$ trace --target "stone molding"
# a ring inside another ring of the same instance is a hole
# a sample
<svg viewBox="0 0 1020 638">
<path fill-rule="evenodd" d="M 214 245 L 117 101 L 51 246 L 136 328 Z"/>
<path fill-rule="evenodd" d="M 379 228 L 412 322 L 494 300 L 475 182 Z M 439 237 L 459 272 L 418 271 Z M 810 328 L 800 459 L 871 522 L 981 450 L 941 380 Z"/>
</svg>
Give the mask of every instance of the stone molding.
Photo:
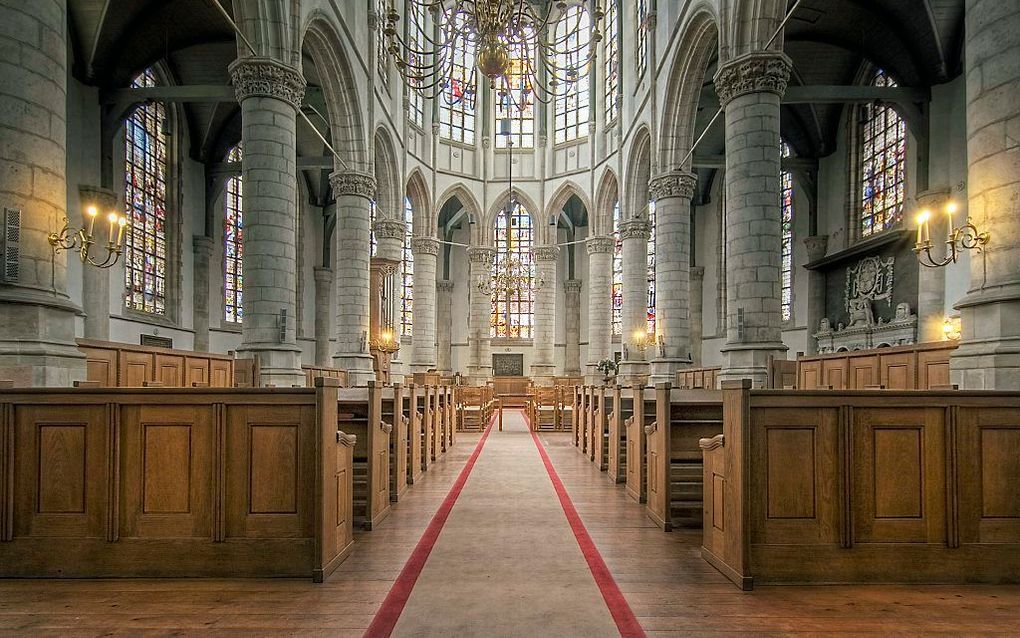
<svg viewBox="0 0 1020 638">
<path fill-rule="evenodd" d="M 812 236 L 804 238 L 803 242 L 806 248 L 809 263 L 820 260 L 825 257 L 827 250 L 829 236 L 825 235 L 819 236 Z"/>
<path fill-rule="evenodd" d="M 750 93 L 767 92 L 774 93 L 780 96 L 784 95 L 787 88 L 792 67 L 792 61 L 783 53 L 751 53 L 736 58 L 723 66 L 717 73 L 714 80 L 716 91 L 723 107 L 736 98 Z"/>
<path fill-rule="evenodd" d="M 583 280 L 570 279 L 563 282 L 564 291 L 568 293 L 580 293 L 583 285 Z"/>
<path fill-rule="evenodd" d="M 532 253 L 536 261 L 554 261 L 558 260 L 560 253 L 560 247 L 552 245 L 548 245 L 546 246 L 537 246 L 532 249 Z"/>
<path fill-rule="evenodd" d="M 620 223 L 620 236 L 622 240 L 633 239 L 643 239 L 647 241 L 650 238 L 651 230 L 649 221 L 644 219 L 632 219 Z"/>
<path fill-rule="evenodd" d="M 451 280 L 441 280 L 436 282 L 436 289 L 438 292 L 442 292 L 453 293 L 455 286 L 455 282 Z"/>
<path fill-rule="evenodd" d="M 374 199 L 377 189 L 377 182 L 373 175 L 352 170 L 332 172 L 329 179 L 335 197 L 349 195 L 362 197 L 369 200 Z"/>
<path fill-rule="evenodd" d="M 193 235 L 193 246 L 195 254 L 207 257 L 211 257 L 213 251 L 214 243 L 213 239 L 205 235 Z"/>
<path fill-rule="evenodd" d="M 397 220 L 385 219 L 381 219 L 374 222 L 373 229 L 378 239 L 397 239 L 402 241 L 406 233 L 407 226 L 405 222 Z"/>
<path fill-rule="evenodd" d="M 106 212 L 117 207 L 118 196 L 113 190 L 97 186 L 89 185 L 79 185 L 79 199 L 83 207 L 90 205 L 95 205 L 101 214 L 100 216 L 105 219 Z"/>
<path fill-rule="evenodd" d="M 705 267 L 701 266 L 691 266 L 689 270 L 691 280 L 703 280 L 705 272 Z"/>
<path fill-rule="evenodd" d="M 333 278 L 333 272 L 331 268 L 326 266 L 318 266 L 313 269 L 314 280 L 318 282 L 330 282 Z"/>
<path fill-rule="evenodd" d="M 250 97 L 268 97 L 285 101 L 295 108 L 299 107 L 304 98 L 306 83 L 299 70 L 276 60 L 265 57 L 243 57 L 232 63 L 228 68 L 234 88 L 237 101 L 241 102 Z"/>
<path fill-rule="evenodd" d="M 594 236 L 586 239 L 585 243 L 588 255 L 601 254 L 610 254 L 614 252 L 615 248 L 615 241 L 613 237 L 609 236 Z"/>
<path fill-rule="evenodd" d="M 698 178 L 693 174 L 679 171 L 665 174 L 652 178 L 649 183 L 649 194 L 651 199 L 656 201 L 671 198 L 679 198 L 689 201 L 693 199 Z"/>
<path fill-rule="evenodd" d="M 474 246 L 467 248 L 467 255 L 470 263 L 477 264 L 481 264 L 487 266 L 491 266 L 496 256 L 496 251 L 494 248 L 486 247 Z"/>
<path fill-rule="evenodd" d="M 411 239 L 411 249 L 413 254 L 425 254 L 435 256 L 437 256 L 439 251 L 440 245 L 438 240 L 432 237 L 420 236 L 416 236 Z"/>
</svg>

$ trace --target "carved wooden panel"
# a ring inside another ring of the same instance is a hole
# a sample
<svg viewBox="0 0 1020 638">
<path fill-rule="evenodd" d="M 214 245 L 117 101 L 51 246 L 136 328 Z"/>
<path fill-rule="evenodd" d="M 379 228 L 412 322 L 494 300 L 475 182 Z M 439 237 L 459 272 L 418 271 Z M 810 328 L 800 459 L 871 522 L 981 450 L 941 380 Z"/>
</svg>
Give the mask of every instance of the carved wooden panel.
<svg viewBox="0 0 1020 638">
<path fill-rule="evenodd" d="M 95 348 L 80 348 L 86 354 L 86 380 L 99 383 L 100 387 L 117 387 L 117 351 Z"/>
<path fill-rule="evenodd" d="M 149 353 L 125 351 L 121 350 L 119 356 L 119 363 L 120 387 L 142 387 L 146 381 L 155 380 L 153 364 L 153 355 Z"/>
<path fill-rule="evenodd" d="M 918 389 L 928 389 L 938 386 L 946 386 L 951 384 L 949 359 L 952 351 L 942 350 L 935 350 L 918 352 L 917 363 Z"/>
<path fill-rule="evenodd" d="M 185 374 L 184 387 L 193 387 L 194 383 L 205 384 L 209 384 L 209 376 L 210 360 L 199 358 L 187 357 L 185 363 Z"/>
<path fill-rule="evenodd" d="M 960 541 L 991 543 L 1015 542 L 1020 536 L 1020 440 L 1020 410 L 1004 408 L 985 408 L 981 409 L 959 409 L 958 418 L 960 509 Z"/>
<path fill-rule="evenodd" d="M 945 461 L 944 410 L 936 408 L 860 409 L 854 411 L 853 436 L 853 484 L 854 538 L 856 542 L 906 542 L 923 543 L 942 542 L 945 538 Z"/>
<path fill-rule="evenodd" d="M 249 514 L 295 514 L 297 505 L 298 440 L 298 425 L 277 425 L 251 424 L 249 432 L 249 446 L 250 499 Z"/>
<path fill-rule="evenodd" d="M 886 355 L 881 355 L 881 382 L 887 390 L 911 390 L 917 388 L 915 358 L 915 352 Z"/>
<path fill-rule="evenodd" d="M 879 364 L 877 356 L 861 356 L 848 358 L 849 374 L 849 383 L 847 389 L 864 389 L 868 386 L 879 384 Z M 835 384 L 832 384 L 834 388 L 840 387 Z"/>
<path fill-rule="evenodd" d="M 39 424 L 37 432 L 38 440 L 38 476 L 37 480 L 38 512 L 44 514 L 81 514 L 85 513 L 86 495 L 86 423 L 77 424 Z"/>
<path fill-rule="evenodd" d="M 804 361 L 799 364 L 798 385 L 799 389 L 806 390 L 812 390 L 817 389 L 820 384 L 821 378 L 821 362 L 816 360 L 811 361 Z"/>
<path fill-rule="evenodd" d="M 183 387 L 185 378 L 185 358 L 180 356 L 159 354 L 155 354 L 155 380 L 167 387 Z"/>
<path fill-rule="evenodd" d="M 209 375 L 208 382 L 211 387 L 232 387 L 233 383 L 233 375 L 232 364 L 228 361 L 212 359 L 209 363 Z"/>
<path fill-rule="evenodd" d="M 191 425 L 157 424 L 143 424 L 142 429 L 143 434 L 142 493 L 142 512 L 146 514 L 178 514 L 190 512 L 191 477 L 190 466 L 192 456 Z"/>
<path fill-rule="evenodd" d="M 834 390 L 839 390 L 846 389 L 847 383 L 847 373 L 848 361 L 845 359 L 827 359 L 822 361 L 822 377 L 824 381 L 823 385 L 828 385 Z"/>
<path fill-rule="evenodd" d="M 770 519 L 809 519 L 816 517 L 815 472 L 815 444 L 813 428 L 795 428 L 773 427 L 766 430 L 767 465 L 766 480 L 766 516 Z"/>
</svg>

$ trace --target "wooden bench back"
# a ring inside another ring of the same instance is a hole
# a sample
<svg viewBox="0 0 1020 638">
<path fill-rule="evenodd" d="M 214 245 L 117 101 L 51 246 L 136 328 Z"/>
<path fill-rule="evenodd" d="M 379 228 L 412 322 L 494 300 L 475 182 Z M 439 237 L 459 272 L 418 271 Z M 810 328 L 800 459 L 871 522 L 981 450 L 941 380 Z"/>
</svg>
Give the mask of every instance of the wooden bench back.
<svg viewBox="0 0 1020 638">
<path fill-rule="evenodd" d="M 219 388 L 234 386 L 234 356 L 144 346 L 92 340 L 78 339 L 78 347 L 86 356 L 86 380 L 97 383 L 99 387 L 142 387 L 147 383 L 160 383 L 164 387 L 191 387 L 197 383 Z"/>
</svg>

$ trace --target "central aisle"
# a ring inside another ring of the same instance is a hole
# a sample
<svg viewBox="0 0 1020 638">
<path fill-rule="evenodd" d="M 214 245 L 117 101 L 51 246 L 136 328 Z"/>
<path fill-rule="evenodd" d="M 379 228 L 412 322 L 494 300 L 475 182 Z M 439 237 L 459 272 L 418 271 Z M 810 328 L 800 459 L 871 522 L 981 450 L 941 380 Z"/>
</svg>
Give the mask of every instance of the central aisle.
<svg viewBox="0 0 1020 638">
<path fill-rule="evenodd" d="M 619 636 L 616 626 L 576 540 L 525 421 L 519 411 L 504 414 L 504 432 L 493 429 L 415 585 L 396 626 L 395 636 Z"/>
</svg>

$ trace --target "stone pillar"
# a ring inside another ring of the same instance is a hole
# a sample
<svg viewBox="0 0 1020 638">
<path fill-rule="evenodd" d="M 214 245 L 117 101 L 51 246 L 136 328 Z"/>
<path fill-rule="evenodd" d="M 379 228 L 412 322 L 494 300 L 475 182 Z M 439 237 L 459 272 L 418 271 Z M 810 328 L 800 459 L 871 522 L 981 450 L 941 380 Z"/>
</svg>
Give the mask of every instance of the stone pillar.
<svg viewBox="0 0 1020 638">
<path fill-rule="evenodd" d="M 610 358 L 611 354 L 612 286 L 612 263 L 615 241 L 611 236 L 592 236 L 585 241 L 589 259 L 588 314 L 588 359 L 586 373 L 589 383 L 601 380 L 604 376 L 594 368 L 599 361 Z"/>
<path fill-rule="evenodd" d="M 84 338 L 108 341 L 110 337 L 110 270 L 91 267 L 84 267 L 83 272 L 83 306 L 85 311 Z M 117 195 L 111 190 L 93 186 L 79 186 L 79 197 L 82 207 L 95 206 L 100 213 L 100 219 L 105 218 L 106 211 L 117 210 Z M 118 266 L 116 270 L 122 280 L 122 271 Z"/>
<path fill-rule="evenodd" d="M 372 175 L 355 171 L 339 171 L 331 174 L 330 181 L 337 203 L 336 243 L 337 269 L 335 276 L 337 291 L 337 349 L 333 358 L 334 366 L 348 371 L 351 385 L 362 386 L 375 379 L 374 362 L 369 350 L 370 310 L 370 202 L 376 193 L 376 180 Z"/>
<path fill-rule="evenodd" d="M 1020 189 L 1020 156 L 1016 140 L 1020 138 L 1020 15 L 1014 3 L 985 0 L 966 0 L 965 73 L 967 80 L 968 170 L 968 214 L 980 231 L 989 231 L 990 239 L 982 254 L 970 252 L 971 280 L 969 293 L 954 306 L 961 311 L 962 341 L 951 361 L 951 381 L 966 389 L 1020 390 L 1020 211 L 1017 206 Z M 963 222 L 963 213 L 957 215 L 956 224 Z"/>
<path fill-rule="evenodd" d="M 702 362 L 703 332 L 704 318 L 703 289 L 705 268 L 700 266 L 691 266 L 690 271 L 690 303 L 691 315 L 690 322 L 691 364 L 696 367 L 701 366 Z"/>
<path fill-rule="evenodd" d="M 214 244 L 213 239 L 204 235 L 195 235 L 193 239 L 194 265 L 193 282 L 193 319 L 194 341 L 193 349 L 198 352 L 208 352 L 210 347 L 210 264 L 213 253 Z"/>
<path fill-rule="evenodd" d="M 406 222 L 401 219 L 383 218 L 376 221 L 373 227 L 377 242 L 376 258 L 386 260 L 392 264 L 392 270 L 386 270 L 390 285 L 383 288 L 390 294 L 384 299 L 385 307 L 381 309 L 386 325 L 380 327 L 393 329 L 396 340 L 400 341 L 400 316 L 402 293 L 402 280 L 399 273 L 403 256 L 403 245 L 407 228 Z M 409 362 L 412 356 L 411 348 L 402 347 L 390 358 L 390 372 L 392 380 L 400 380 L 407 372 Z"/>
<path fill-rule="evenodd" d="M 315 365 L 321 367 L 330 367 L 332 363 L 331 341 L 336 310 L 334 300 L 334 292 L 335 288 L 332 268 L 326 267 L 315 267 L 313 272 L 315 284 Z"/>
<path fill-rule="evenodd" d="M 767 382 L 769 356 L 784 358 L 787 348 L 782 341 L 781 294 L 780 125 L 780 99 L 785 92 L 792 64 L 783 53 L 744 54 L 722 66 L 715 78 L 716 91 L 725 108 L 726 124 L 726 212 L 727 342 L 721 350 L 726 358 L 720 380 L 750 379 L 755 387 L 764 387 Z"/>
<path fill-rule="evenodd" d="M 469 344 L 470 358 L 468 368 L 468 374 L 474 384 L 483 384 L 491 377 L 492 369 L 491 344 L 491 296 L 478 288 L 479 283 L 489 281 L 496 253 L 495 248 L 476 246 L 466 249 L 469 261 L 469 301 L 470 305 L 469 326 Z"/>
<path fill-rule="evenodd" d="M 644 347 L 635 341 L 637 336 L 647 340 L 647 301 L 648 291 L 647 268 L 647 246 L 650 235 L 650 220 L 640 218 L 623 221 L 620 226 L 620 233 L 622 241 L 623 275 L 622 339 L 623 345 L 623 355 L 620 372 L 626 382 L 645 382 L 649 370 L 646 358 L 646 350 L 655 346 L 647 342 Z"/>
<path fill-rule="evenodd" d="M 652 379 L 656 382 L 671 382 L 675 377 L 675 370 L 691 364 L 690 315 L 690 265 L 691 231 L 690 227 L 691 203 L 695 190 L 696 176 L 690 173 L 672 172 L 655 178 L 649 184 L 650 196 L 656 203 L 656 340 L 656 358 L 652 363 Z"/>
<path fill-rule="evenodd" d="M 555 313 L 557 290 L 557 267 L 560 250 L 556 245 L 537 246 L 533 250 L 536 267 L 537 280 L 543 282 L 541 287 L 535 292 L 535 322 L 533 338 L 533 362 L 531 366 L 531 374 L 538 384 L 551 383 L 551 379 L 555 374 Z"/>
<path fill-rule="evenodd" d="M 66 215 L 78 226 L 78 214 L 67 215 L 66 162 L 67 3 L 62 0 L 43 0 L 29 3 L 5 1 L 0 6 L 0 22 L 8 26 L 0 32 L 0 105 L 0 210 L 0 240 L 6 239 L 0 266 L 0 378 L 22 386 L 66 386 L 85 377 L 85 360 L 75 343 L 75 314 L 79 311 L 67 295 L 67 258 L 77 258 L 77 253 L 54 253 L 47 236 L 61 230 Z M 105 240 L 105 223 L 101 219 L 95 232 Z"/>
<path fill-rule="evenodd" d="M 437 270 L 437 258 L 440 246 L 439 241 L 431 237 L 419 236 L 413 238 L 411 246 L 414 259 L 414 296 L 411 368 L 412 372 L 424 372 L 438 367 L 436 330 L 437 310 L 436 298 L 437 292 L 436 276 Z"/>
<path fill-rule="evenodd" d="M 580 298 L 583 281 L 568 278 L 563 284 L 565 295 L 565 346 L 564 361 L 562 371 L 564 376 L 577 376 L 581 375 L 580 354 L 580 325 L 581 321 L 580 308 Z"/>
<path fill-rule="evenodd" d="M 436 334 L 437 340 L 437 370 L 445 374 L 453 373 L 452 358 L 452 325 L 453 321 L 452 306 L 452 294 L 454 290 L 454 282 L 449 280 L 444 280 L 436 282 L 437 306 Z"/>
<path fill-rule="evenodd" d="M 807 318 L 806 354 L 811 355 L 817 353 L 817 343 L 813 335 L 819 330 L 821 321 L 826 315 L 826 301 L 827 285 L 825 272 L 816 270 L 807 270 L 808 279 Z M 824 258 L 827 252 L 828 236 L 812 236 L 804 239 L 809 264 Z"/>
<path fill-rule="evenodd" d="M 922 265 L 918 270 L 918 306 L 916 310 L 918 318 L 917 341 L 922 343 L 940 341 L 944 339 L 943 327 L 945 316 L 945 268 L 929 268 Z M 929 225 L 933 240 L 932 255 L 935 259 L 945 258 L 945 242 L 938 240 L 946 237 L 949 229 L 947 215 L 943 213 L 950 199 L 950 192 L 946 190 L 939 191 L 932 190 L 917 194 L 916 198 L 918 210 L 929 209 L 932 213 Z M 963 220 L 956 219 L 957 224 Z"/>
</svg>

